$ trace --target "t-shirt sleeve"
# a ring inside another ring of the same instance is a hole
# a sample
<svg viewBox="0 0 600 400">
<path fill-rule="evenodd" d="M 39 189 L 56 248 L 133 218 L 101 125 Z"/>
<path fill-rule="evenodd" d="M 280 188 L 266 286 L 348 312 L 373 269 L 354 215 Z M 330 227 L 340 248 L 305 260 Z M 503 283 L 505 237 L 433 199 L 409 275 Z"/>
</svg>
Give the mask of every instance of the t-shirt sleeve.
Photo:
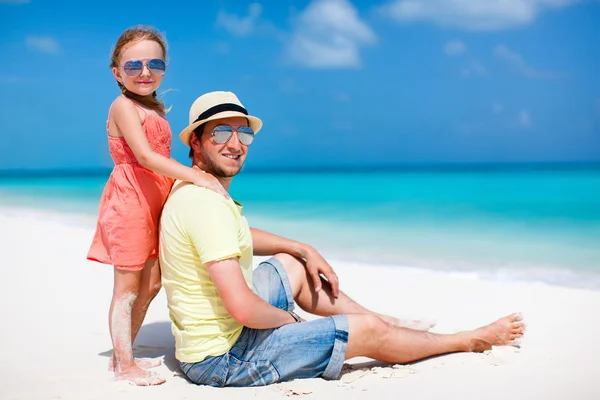
<svg viewBox="0 0 600 400">
<path fill-rule="evenodd" d="M 180 215 L 185 219 L 181 222 L 194 245 L 202 264 L 234 257 L 240 258 L 242 254 L 239 245 L 239 220 L 234 206 L 220 194 L 210 192 L 206 189 L 194 187 L 188 197 L 189 201 L 185 203 L 185 208 Z"/>
</svg>

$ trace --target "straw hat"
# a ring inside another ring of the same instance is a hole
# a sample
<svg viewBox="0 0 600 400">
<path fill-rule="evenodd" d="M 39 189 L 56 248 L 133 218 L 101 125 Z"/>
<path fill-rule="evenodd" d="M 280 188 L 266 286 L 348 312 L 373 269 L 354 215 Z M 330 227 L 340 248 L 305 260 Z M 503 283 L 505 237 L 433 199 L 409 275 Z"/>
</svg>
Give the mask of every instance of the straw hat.
<svg viewBox="0 0 600 400">
<path fill-rule="evenodd" d="M 195 129 L 200 125 L 208 121 L 232 117 L 243 117 L 248 119 L 249 125 L 256 134 L 262 128 L 262 122 L 259 118 L 248 115 L 248 113 L 234 93 L 226 91 L 217 91 L 207 93 L 197 98 L 192 105 L 189 114 L 189 124 L 179 135 L 181 141 L 189 147 L 190 145 L 190 136 Z"/>
</svg>

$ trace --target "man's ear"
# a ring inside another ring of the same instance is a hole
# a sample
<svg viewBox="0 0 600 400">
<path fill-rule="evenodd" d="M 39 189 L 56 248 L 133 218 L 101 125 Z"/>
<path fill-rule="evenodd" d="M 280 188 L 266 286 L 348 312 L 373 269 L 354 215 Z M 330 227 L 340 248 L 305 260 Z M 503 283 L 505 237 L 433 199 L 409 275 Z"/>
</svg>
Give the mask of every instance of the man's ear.
<svg viewBox="0 0 600 400">
<path fill-rule="evenodd" d="M 190 135 L 190 145 L 191 149 L 195 152 L 199 152 L 200 150 L 200 145 L 201 147 L 200 141 L 197 137 L 196 133 L 194 132 L 193 131 Z"/>
</svg>

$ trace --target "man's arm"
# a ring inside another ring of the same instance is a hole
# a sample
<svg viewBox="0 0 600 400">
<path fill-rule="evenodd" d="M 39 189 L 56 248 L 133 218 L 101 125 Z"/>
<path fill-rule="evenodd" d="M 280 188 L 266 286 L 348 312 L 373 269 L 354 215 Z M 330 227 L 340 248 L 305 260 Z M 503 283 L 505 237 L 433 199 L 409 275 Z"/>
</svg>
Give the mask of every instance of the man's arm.
<svg viewBox="0 0 600 400">
<path fill-rule="evenodd" d="M 337 276 L 329 264 L 312 246 L 279 236 L 259 229 L 251 228 L 254 255 L 265 256 L 280 253 L 286 253 L 306 261 L 306 268 L 312 279 L 317 293 L 321 288 L 321 281 L 320 274 L 323 274 L 330 284 L 332 289 L 333 296 L 337 298 L 339 294 L 339 282 Z"/>
<path fill-rule="evenodd" d="M 228 313 L 237 321 L 250 328 L 265 329 L 278 327 L 296 321 L 292 315 L 271 305 L 252 292 L 244 278 L 239 261 L 242 256 L 239 237 L 240 226 L 235 207 L 222 196 L 206 189 L 190 185 L 186 185 L 178 198 L 178 202 L 170 206 L 177 206 L 178 212 L 177 218 L 181 223 L 181 227 L 190 239 L 202 264 L 198 268 L 206 268 Z"/>
<path fill-rule="evenodd" d="M 205 264 L 228 313 L 238 322 L 247 327 L 257 329 L 265 329 L 276 328 L 296 321 L 291 314 L 268 303 L 254 293 L 248 286 L 244 278 L 237 258 L 231 258 L 223 260 L 216 261 Z"/>
</svg>

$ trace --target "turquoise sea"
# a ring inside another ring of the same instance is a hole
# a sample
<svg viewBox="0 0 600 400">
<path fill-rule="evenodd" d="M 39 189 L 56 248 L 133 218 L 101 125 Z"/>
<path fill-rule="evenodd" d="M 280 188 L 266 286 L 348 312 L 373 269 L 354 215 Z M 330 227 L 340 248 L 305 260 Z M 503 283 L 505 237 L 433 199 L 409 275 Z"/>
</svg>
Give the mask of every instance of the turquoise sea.
<svg viewBox="0 0 600 400">
<path fill-rule="evenodd" d="M 331 259 L 375 265 L 385 265 L 451 272 L 512 281 L 535 281 L 600 290 L 600 165 L 571 167 L 552 166 L 540 168 L 528 166 L 518 167 L 486 166 L 481 167 L 376 169 L 364 171 L 261 172 L 245 171 L 235 178 L 231 190 L 232 196 L 244 205 L 244 211 L 252 226 L 310 243 Z M 108 175 L 108 171 L 94 174 L 33 176 L 16 174 L 0 176 L 0 206 L 46 209 L 81 215 L 81 222 L 92 226 L 100 196 Z"/>
</svg>

